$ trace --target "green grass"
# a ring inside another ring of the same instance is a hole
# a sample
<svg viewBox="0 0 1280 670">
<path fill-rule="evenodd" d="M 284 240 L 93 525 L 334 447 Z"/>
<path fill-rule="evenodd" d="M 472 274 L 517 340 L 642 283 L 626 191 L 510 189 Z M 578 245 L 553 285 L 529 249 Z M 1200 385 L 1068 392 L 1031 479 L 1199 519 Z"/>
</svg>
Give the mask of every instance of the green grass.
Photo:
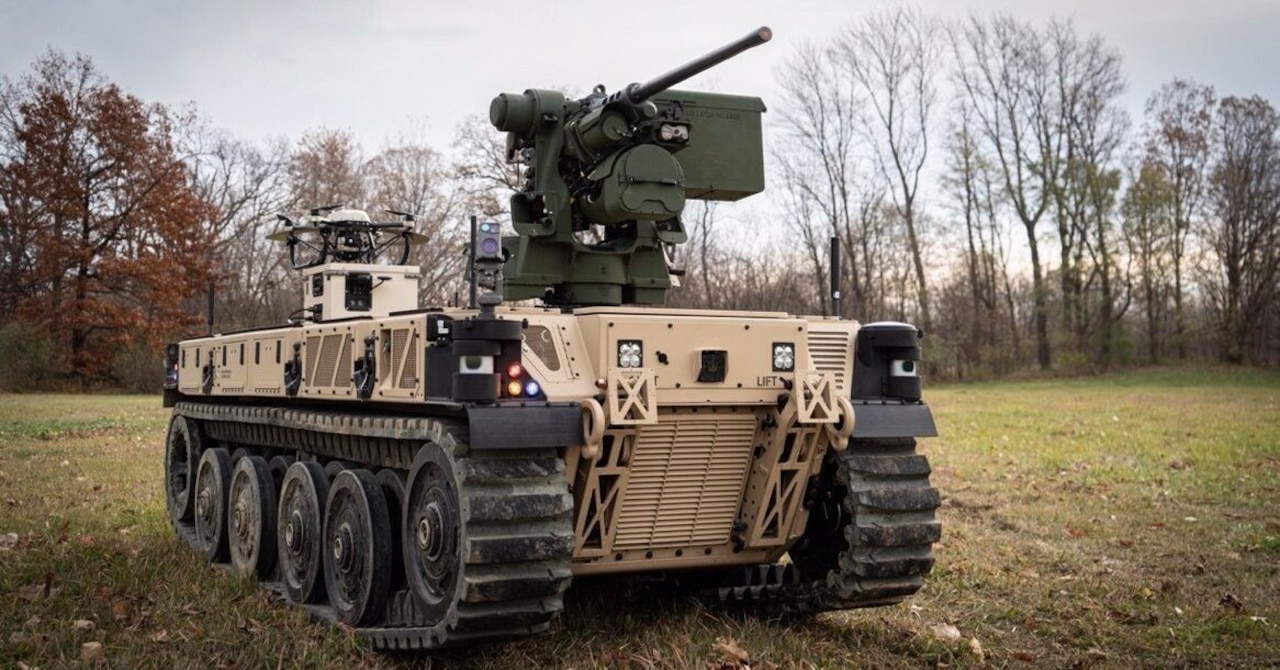
<svg viewBox="0 0 1280 670">
<path fill-rule="evenodd" d="M 1280 647 L 1280 373 L 1251 370 L 1165 368 L 1088 379 L 951 386 L 928 391 L 943 436 L 921 443 L 934 466 L 933 482 L 943 493 L 944 538 L 936 548 L 938 564 L 921 593 L 895 607 L 781 621 L 734 615 L 618 580 L 582 581 L 549 636 L 428 657 L 430 667 L 738 668 L 716 642 L 731 640 L 751 655 L 754 668 L 927 667 L 1257 667 L 1277 664 Z M 397 667 L 423 664 L 424 656 L 377 654 L 342 630 L 319 625 L 245 580 L 204 565 L 171 536 L 159 487 L 166 413 L 152 396 L 0 396 L 0 534 L 17 533 L 17 546 L 0 550 L 0 666 L 77 667 L 84 642 L 101 642 L 104 662 L 116 667 Z M 963 640 L 946 643 L 929 632 L 939 624 L 955 625 Z"/>
</svg>

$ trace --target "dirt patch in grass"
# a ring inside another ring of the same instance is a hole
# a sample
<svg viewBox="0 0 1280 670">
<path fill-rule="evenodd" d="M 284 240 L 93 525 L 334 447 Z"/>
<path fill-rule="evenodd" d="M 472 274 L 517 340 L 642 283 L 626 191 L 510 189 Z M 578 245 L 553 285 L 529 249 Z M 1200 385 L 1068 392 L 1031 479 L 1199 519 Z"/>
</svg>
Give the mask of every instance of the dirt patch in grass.
<svg viewBox="0 0 1280 670">
<path fill-rule="evenodd" d="M 943 497 L 944 536 L 937 548 L 938 563 L 923 592 L 899 606 L 787 620 L 762 619 L 726 612 L 629 580 L 583 580 L 576 584 L 563 615 L 547 636 L 430 656 L 377 654 L 338 628 L 320 626 L 245 580 L 207 566 L 179 546 L 167 526 L 159 484 L 166 413 L 154 397 L 0 396 L 0 666 L 230 667 L 297 666 L 391 667 L 740 668 L 945 667 L 1258 667 L 1276 664 L 1280 649 L 1280 375 L 1253 371 L 1161 369 L 1095 379 L 947 387 L 928 392 L 943 436 L 922 442 Z"/>
</svg>

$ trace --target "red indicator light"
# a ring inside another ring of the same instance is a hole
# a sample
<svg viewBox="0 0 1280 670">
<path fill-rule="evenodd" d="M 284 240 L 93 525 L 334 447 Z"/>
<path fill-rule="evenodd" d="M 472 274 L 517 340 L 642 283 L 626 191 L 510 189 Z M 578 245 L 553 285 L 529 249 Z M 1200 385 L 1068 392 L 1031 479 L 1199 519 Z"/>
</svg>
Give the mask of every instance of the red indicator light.
<svg viewBox="0 0 1280 670">
<path fill-rule="evenodd" d="M 511 378 L 518 378 L 522 375 L 523 371 L 522 366 L 517 363 L 513 363 L 508 366 L 506 370 L 507 376 Z"/>
</svg>

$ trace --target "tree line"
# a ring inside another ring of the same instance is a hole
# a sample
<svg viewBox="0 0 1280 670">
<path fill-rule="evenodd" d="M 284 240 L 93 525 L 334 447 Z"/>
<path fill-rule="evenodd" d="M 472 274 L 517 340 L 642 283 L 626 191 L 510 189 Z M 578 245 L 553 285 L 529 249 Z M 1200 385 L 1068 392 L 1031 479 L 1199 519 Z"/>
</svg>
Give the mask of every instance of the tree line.
<svg viewBox="0 0 1280 670">
<path fill-rule="evenodd" d="M 693 203 L 684 213 L 690 239 L 676 257 L 683 285 L 671 299 L 678 306 L 829 314 L 829 239 L 836 238 L 841 255 L 841 317 L 910 320 L 927 330 L 932 373 L 949 377 L 994 376 L 1031 368 L 1083 371 L 1196 358 L 1271 365 L 1280 362 L 1280 117 L 1262 97 L 1219 96 L 1209 85 L 1176 78 L 1150 94 L 1142 119 L 1130 119 L 1120 103 L 1126 86 L 1121 57 L 1101 36 L 1083 35 L 1067 20 L 1035 25 L 1006 15 L 974 15 L 950 24 L 905 7 L 864 15 L 826 40 L 799 46 L 780 69 L 767 123 L 771 185 L 763 205 L 736 215 L 713 203 Z M 205 333 L 206 300 L 211 296 L 216 331 L 280 322 L 298 306 L 300 286 L 279 245 L 266 240 L 278 213 L 331 204 L 413 212 L 431 242 L 415 249 L 412 262 L 423 266 L 423 304 L 458 304 L 464 292 L 468 216 L 501 217 L 518 176 L 506 162 L 503 140 L 479 115 L 458 124 L 451 147 L 431 147 L 421 132 L 405 131 L 371 152 L 350 131 L 319 127 L 297 137 L 250 143 L 211 126 L 194 107 L 176 109 L 142 100 L 109 81 L 86 56 L 50 52 L 23 74 L 0 81 L 0 388 L 74 385 L 153 387 L 156 355 L 163 341 Z"/>
<path fill-rule="evenodd" d="M 1121 55 L 1099 35 L 1082 35 L 1071 21 L 1054 20 L 1039 25 L 1006 15 L 974 15 L 947 23 L 906 7 L 865 15 L 824 42 L 802 46 L 779 72 L 781 122 L 773 151 L 787 222 L 801 246 L 810 309 L 823 309 L 827 282 L 826 240 L 835 237 L 847 262 L 838 281 L 848 298 L 843 316 L 876 315 L 914 321 L 933 334 L 934 370 L 953 376 L 1005 374 L 1028 366 L 1091 372 L 1120 364 L 1158 363 L 1195 358 L 1273 365 L 1280 361 L 1280 120 L 1272 103 L 1256 95 L 1219 97 L 1211 86 L 1177 78 L 1149 94 L 1142 119 L 1131 119 L 1121 103 L 1126 87 Z"/>
</svg>

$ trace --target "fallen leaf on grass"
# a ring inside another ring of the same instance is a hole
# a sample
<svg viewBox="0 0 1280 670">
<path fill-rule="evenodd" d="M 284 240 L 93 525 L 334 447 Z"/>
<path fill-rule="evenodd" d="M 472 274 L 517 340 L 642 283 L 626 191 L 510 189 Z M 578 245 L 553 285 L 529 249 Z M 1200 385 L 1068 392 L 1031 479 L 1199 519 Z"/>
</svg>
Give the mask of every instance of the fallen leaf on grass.
<svg viewBox="0 0 1280 670">
<path fill-rule="evenodd" d="M 959 630 L 954 625 L 948 624 L 936 624 L 929 627 L 930 634 L 935 638 L 943 642 L 952 643 L 958 642 L 961 638 Z"/>
<path fill-rule="evenodd" d="M 113 600 L 111 603 L 111 607 L 115 621 L 122 622 L 129 618 L 129 608 L 128 603 L 123 600 Z"/>
<path fill-rule="evenodd" d="M 159 643 L 163 643 L 169 641 L 169 635 L 167 629 L 162 629 L 150 635 L 150 639 L 154 642 Z"/>
<path fill-rule="evenodd" d="M 1270 626 L 1269 621 L 1267 617 L 1259 616 L 1250 616 L 1249 618 L 1251 622 L 1260 623 L 1265 626 Z"/>
<path fill-rule="evenodd" d="M 713 648 L 724 656 L 724 660 L 735 665 L 722 665 L 721 668 L 732 668 L 743 667 L 745 668 L 750 666 L 750 655 L 736 641 L 731 638 L 718 637 Z"/>
<path fill-rule="evenodd" d="M 976 637 L 971 637 L 969 640 L 969 651 L 974 656 L 978 663 L 983 663 L 985 660 L 984 652 L 981 644 Z"/>
<path fill-rule="evenodd" d="M 54 597 L 60 593 L 62 589 L 59 587 L 55 588 L 50 586 L 50 581 L 43 584 L 34 584 L 23 586 L 18 589 L 17 594 L 22 599 L 33 602 L 42 599 L 48 600 Z"/>
<path fill-rule="evenodd" d="M 1019 650 L 1011 653 L 1011 657 L 1012 659 L 1027 663 L 1031 663 L 1037 660 L 1035 656 L 1028 652 Z"/>
<path fill-rule="evenodd" d="M 95 624 L 93 621 L 85 619 L 76 619 L 72 625 L 73 629 L 79 632 L 88 632 L 94 630 Z"/>
<path fill-rule="evenodd" d="M 87 663 L 94 663 L 102 658 L 103 654 L 102 650 L 103 646 L 101 642 L 94 641 L 85 643 L 81 645 L 80 657 L 82 662 Z"/>
<path fill-rule="evenodd" d="M 19 538 L 18 533 L 11 532 L 0 535 L 0 551 L 10 551 L 17 545 Z"/>
<path fill-rule="evenodd" d="M 1226 593 L 1220 600 L 1219 604 L 1234 611 L 1234 612 L 1239 613 L 1243 611 L 1244 605 L 1237 597 L 1230 593 Z"/>
</svg>

